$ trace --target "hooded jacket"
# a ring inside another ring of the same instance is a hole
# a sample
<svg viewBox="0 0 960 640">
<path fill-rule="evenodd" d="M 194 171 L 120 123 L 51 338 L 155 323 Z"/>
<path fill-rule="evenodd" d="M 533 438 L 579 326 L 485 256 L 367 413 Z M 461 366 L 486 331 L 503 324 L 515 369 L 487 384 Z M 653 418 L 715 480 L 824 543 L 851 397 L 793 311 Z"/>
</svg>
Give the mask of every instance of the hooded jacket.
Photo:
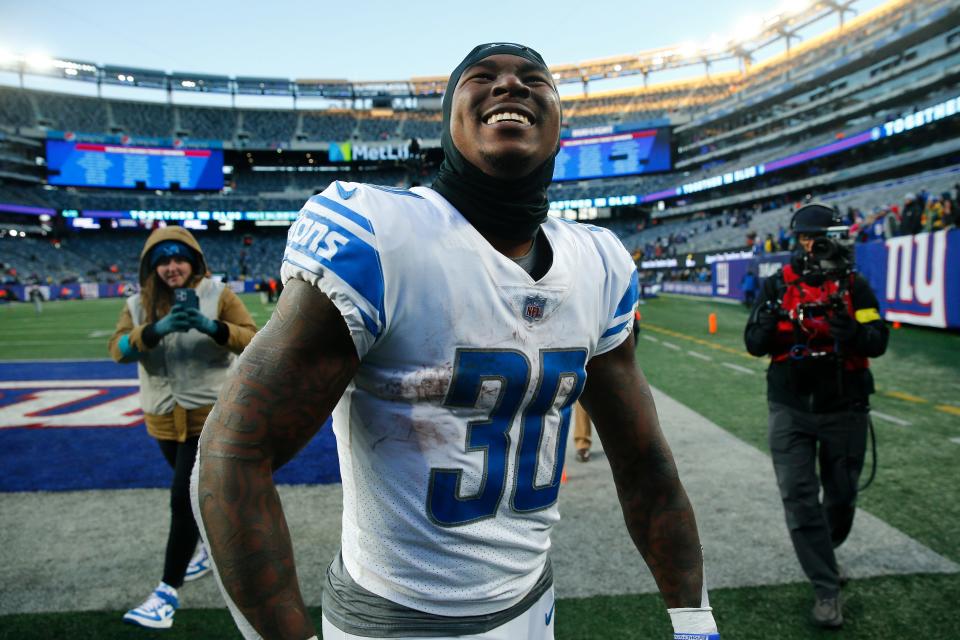
<svg viewBox="0 0 960 640">
<path fill-rule="evenodd" d="M 234 360 L 250 341 L 256 331 L 256 326 L 241 300 L 229 287 L 208 277 L 205 258 L 199 244 L 189 231 L 178 226 L 157 229 L 148 237 L 140 256 L 139 280 L 142 288 L 156 275 L 149 263 L 150 250 L 157 244 L 167 240 L 176 240 L 188 246 L 195 252 L 194 273 L 189 285 L 196 290 L 201 313 L 217 321 L 221 328 L 216 337 L 226 337 L 222 343 L 196 330 L 166 335 L 152 346 L 143 336 L 153 322 L 168 314 L 172 304 L 165 292 L 165 286 L 158 283 L 156 317 L 151 319 L 150 310 L 145 308 L 141 293 L 128 298 L 109 343 L 110 355 L 118 362 L 126 361 L 118 343 L 125 334 L 139 354 L 138 363 L 141 403 L 148 431 L 154 438 L 181 441 L 198 435 Z"/>
</svg>

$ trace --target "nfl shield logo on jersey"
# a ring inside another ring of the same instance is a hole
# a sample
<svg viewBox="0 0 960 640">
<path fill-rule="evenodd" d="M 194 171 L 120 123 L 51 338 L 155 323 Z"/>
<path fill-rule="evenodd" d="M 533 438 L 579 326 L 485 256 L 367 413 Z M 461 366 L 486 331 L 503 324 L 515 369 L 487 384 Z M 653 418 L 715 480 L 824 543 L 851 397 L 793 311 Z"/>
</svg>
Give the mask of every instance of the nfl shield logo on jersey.
<svg viewBox="0 0 960 640">
<path fill-rule="evenodd" d="M 532 322 L 542 319 L 546 302 L 546 298 L 536 295 L 526 297 L 523 306 L 523 316 L 525 320 Z"/>
</svg>

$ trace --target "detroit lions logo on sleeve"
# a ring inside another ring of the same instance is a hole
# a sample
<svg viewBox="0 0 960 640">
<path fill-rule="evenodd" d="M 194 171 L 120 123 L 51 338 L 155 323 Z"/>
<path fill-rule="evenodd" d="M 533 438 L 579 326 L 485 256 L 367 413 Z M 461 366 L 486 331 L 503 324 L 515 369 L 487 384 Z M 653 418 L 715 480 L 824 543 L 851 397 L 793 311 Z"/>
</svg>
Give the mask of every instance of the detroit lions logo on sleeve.
<svg viewBox="0 0 960 640">
<path fill-rule="evenodd" d="M 379 336 L 385 324 L 384 299 L 384 278 L 373 224 L 370 219 L 356 208 L 347 207 L 333 195 L 320 194 L 310 198 L 301 210 L 300 215 L 289 231 L 283 261 L 308 273 L 321 277 L 324 282 L 321 288 L 331 299 L 336 295 L 349 300 L 359 313 L 365 327 L 374 337 Z M 345 197 L 340 182 L 335 187 L 342 199 L 349 199 L 359 187 L 350 190 Z"/>
</svg>

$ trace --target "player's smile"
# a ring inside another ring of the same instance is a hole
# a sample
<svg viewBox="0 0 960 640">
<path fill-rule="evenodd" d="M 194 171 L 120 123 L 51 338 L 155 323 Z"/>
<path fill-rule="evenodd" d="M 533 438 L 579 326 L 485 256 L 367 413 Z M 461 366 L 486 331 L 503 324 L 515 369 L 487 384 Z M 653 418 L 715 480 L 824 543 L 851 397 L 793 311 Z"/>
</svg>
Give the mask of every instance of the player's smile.
<svg viewBox="0 0 960 640">
<path fill-rule="evenodd" d="M 528 127 L 533 126 L 536 122 L 536 118 L 524 106 L 513 104 L 504 104 L 491 109 L 487 114 L 482 117 L 483 124 L 487 126 L 512 127 Z"/>
<path fill-rule="evenodd" d="M 499 54 L 481 60 L 464 71 L 454 92 L 450 125 L 452 138 L 457 148 L 469 162 L 489 175 L 507 179 L 515 179 L 528 175 L 555 152 L 560 128 L 560 102 L 549 71 L 519 56 Z"/>
</svg>

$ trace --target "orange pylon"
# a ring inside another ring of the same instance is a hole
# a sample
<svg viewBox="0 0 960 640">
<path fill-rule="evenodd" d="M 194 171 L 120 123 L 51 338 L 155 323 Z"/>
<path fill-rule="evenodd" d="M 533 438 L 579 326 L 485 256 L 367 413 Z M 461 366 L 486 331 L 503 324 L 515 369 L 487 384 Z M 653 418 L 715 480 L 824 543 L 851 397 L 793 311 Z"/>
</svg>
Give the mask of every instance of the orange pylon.
<svg viewBox="0 0 960 640">
<path fill-rule="evenodd" d="M 562 472 L 561 479 L 561 484 L 567 484 L 568 480 L 567 475 L 565 468 Z"/>
<path fill-rule="evenodd" d="M 893 327 L 893 329 L 900 329 L 901 327 L 901 323 L 898 321 L 894 321 L 892 325 Z"/>
<path fill-rule="evenodd" d="M 717 333 L 717 317 L 716 313 L 710 313 L 708 317 L 708 328 L 711 335 Z"/>
</svg>

